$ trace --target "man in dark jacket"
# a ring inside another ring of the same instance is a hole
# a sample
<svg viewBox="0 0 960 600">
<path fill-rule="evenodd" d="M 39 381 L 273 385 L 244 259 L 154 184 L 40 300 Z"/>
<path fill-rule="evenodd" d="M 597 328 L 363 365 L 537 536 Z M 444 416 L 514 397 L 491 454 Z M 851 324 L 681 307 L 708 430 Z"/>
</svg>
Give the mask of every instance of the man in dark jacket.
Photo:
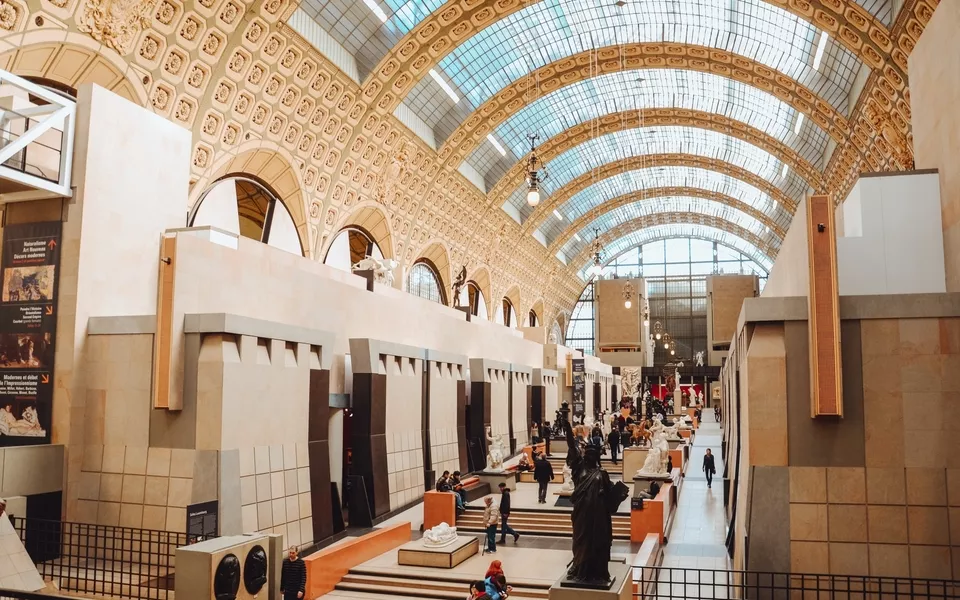
<svg viewBox="0 0 960 600">
<path fill-rule="evenodd" d="M 538 503 L 542 504 L 546 504 L 546 497 L 547 487 L 554 477 L 554 472 L 550 463 L 542 453 L 535 461 L 534 472 L 534 479 L 539 483 L 539 490 Z"/>
<path fill-rule="evenodd" d="M 509 526 L 508 520 L 511 510 L 511 501 L 510 490 L 505 483 L 499 483 L 499 489 L 501 496 L 499 509 L 501 518 L 501 536 L 500 543 L 503 544 L 506 542 L 506 536 L 508 533 L 513 535 L 515 543 L 519 540 L 520 535 Z"/>
<path fill-rule="evenodd" d="M 612 462 L 617 465 L 617 459 L 618 451 L 621 439 L 620 433 L 616 429 L 612 429 L 608 436 L 608 443 L 610 447 Z"/>
<path fill-rule="evenodd" d="M 550 454 L 551 432 L 550 423 L 545 421 L 540 425 L 540 435 L 545 445 L 545 453 L 548 457 Z"/>
<path fill-rule="evenodd" d="M 711 450 L 707 447 L 703 462 L 703 470 L 705 473 L 709 489 L 711 487 L 713 474 L 715 474 L 715 461 Z"/>
<path fill-rule="evenodd" d="M 293 546 L 288 549 L 288 560 L 284 560 L 281 568 L 280 591 L 284 600 L 295 600 L 304 599 L 306 579 L 306 570 L 304 561 L 298 557 L 298 552 L 297 547 Z"/>
</svg>

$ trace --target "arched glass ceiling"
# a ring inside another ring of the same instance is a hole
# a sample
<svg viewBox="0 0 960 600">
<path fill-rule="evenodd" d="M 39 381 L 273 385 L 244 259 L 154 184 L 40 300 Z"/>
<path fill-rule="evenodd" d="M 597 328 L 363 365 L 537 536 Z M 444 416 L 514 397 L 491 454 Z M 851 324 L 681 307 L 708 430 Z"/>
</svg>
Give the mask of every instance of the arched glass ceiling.
<svg viewBox="0 0 960 600">
<path fill-rule="evenodd" d="M 541 187 L 547 197 L 574 179 L 597 167 L 626 158 L 647 155 L 679 153 L 711 158 L 730 163 L 758 175 L 782 190 L 790 197 L 800 200 L 808 189 L 808 185 L 790 169 L 785 178 L 781 175 L 783 163 L 766 151 L 738 139 L 717 132 L 689 127 L 652 127 L 614 132 L 587 141 L 561 154 L 546 164 L 550 176 Z M 526 203 L 526 187 L 522 184 L 512 193 L 507 202 L 513 205 L 525 220 L 531 211 Z"/>
<path fill-rule="evenodd" d="M 629 249 L 647 242 L 665 238 L 680 237 L 698 238 L 717 242 L 740 252 L 749 257 L 768 272 L 772 266 L 773 260 L 750 243 L 730 233 L 720 229 L 698 224 L 675 223 L 639 229 L 604 245 L 604 260 L 608 261 Z M 583 281 L 587 281 L 586 270 L 592 263 L 588 260 L 577 266 L 579 275 Z"/>
<path fill-rule="evenodd" d="M 504 147 L 509 148 L 515 157 L 523 157 L 528 150 L 526 134 L 539 133 L 541 142 L 575 126 L 608 114 L 647 108 L 680 108 L 718 114 L 746 124 L 766 133 L 796 151 L 815 167 L 820 167 L 828 139 L 827 132 L 807 118 L 799 136 L 794 131 L 798 111 L 772 94 L 733 79 L 710 73 L 673 69 L 651 69 L 606 74 L 558 89 L 525 107 L 495 129 L 494 135 Z M 490 172 L 495 165 L 502 164 L 500 155 L 492 144 L 479 144 L 469 159 L 470 164 L 481 173 L 487 173 L 487 180 L 496 181 L 506 170 L 501 166 Z"/>
<path fill-rule="evenodd" d="M 664 197 L 643 200 L 622 206 L 606 212 L 600 215 L 578 231 L 579 239 L 571 237 L 561 249 L 565 256 L 575 256 L 592 243 L 595 229 L 599 229 L 601 233 L 607 231 L 632 220 L 657 213 L 690 213 L 706 215 L 723 219 L 755 233 L 763 240 L 779 245 L 779 238 L 771 232 L 767 232 L 763 223 L 743 212 L 718 201 L 689 197 Z"/>
<path fill-rule="evenodd" d="M 812 65 L 820 36 L 818 29 L 808 22 L 764 0 L 644 0 L 627 2 L 620 8 L 611 0 L 543 0 L 510 15 L 466 39 L 441 60 L 439 66 L 460 93 L 461 101 L 455 107 L 432 78 L 424 78 L 404 100 L 428 125 L 452 132 L 471 109 L 477 107 L 506 86 L 536 69 L 566 57 L 600 47 L 643 42 L 664 42 L 687 43 L 722 49 L 753 59 L 800 82 L 845 114 L 848 94 L 863 63 L 855 55 L 831 39 L 827 42 L 820 70 L 814 70 Z"/>
<path fill-rule="evenodd" d="M 766 193 L 747 183 L 729 176 L 697 167 L 677 166 L 651 167 L 624 172 L 596 182 L 573 196 L 558 208 L 558 212 L 566 217 L 561 222 L 549 214 L 539 229 L 549 244 L 559 237 L 570 224 L 594 208 L 606 202 L 631 193 L 657 188 L 678 188 L 683 187 L 707 190 L 737 199 L 767 215 L 786 231 L 793 216 Z M 753 231 L 758 235 L 765 233 L 765 226 Z"/>
</svg>

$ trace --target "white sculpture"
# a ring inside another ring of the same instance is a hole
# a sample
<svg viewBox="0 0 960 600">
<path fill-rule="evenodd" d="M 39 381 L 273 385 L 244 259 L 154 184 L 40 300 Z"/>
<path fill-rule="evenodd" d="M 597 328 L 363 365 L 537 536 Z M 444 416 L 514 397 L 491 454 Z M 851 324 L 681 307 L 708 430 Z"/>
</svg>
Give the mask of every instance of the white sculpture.
<svg viewBox="0 0 960 600">
<path fill-rule="evenodd" d="M 505 455 L 503 441 L 503 436 L 500 434 L 493 436 L 489 425 L 486 429 L 486 438 L 489 444 L 485 471 L 498 472 L 504 471 L 503 466 L 503 461 Z"/>
<path fill-rule="evenodd" d="M 562 472 L 563 472 L 564 482 L 560 492 L 573 492 L 575 488 L 575 484 L 573 479 L 572 470 L 570 466 L 565 463 Z"/>
<path fill-rule="evenodd" d="M 431 529 L 425 531 L 423 535 L 423 545 L 427 547 L 437 548 L 451 545 L 457 541 L 458 536 L 456 527 L 452 527 L 445 522 L 441 522 L 440 524 Z"/>
<path fill-rule="evenodd" d="M 660 448 L 655 445 L 649 449 L 644 463 L 641 469 L 637 471 L 636 476 L 667 475 L 665 467 L 666 463 L 661 458 L 662 453 Z"/>
<path fill-rule="evenodd" d="M 695 362 L 697 367 L 703 367 L 704 365 L 704 351 L 698 351 L 695 355 Z"/>
<path fill-rule="evenodd" d="M 557 336 L 555 331 L 551 331 L 548 337 L 548 343 L 552 345 L 556 345 L 558 342 Z"/>
<path fill-rule="evenodd" d="M 662 430 L 668 440 L 671 439 L 679 439 L 679 430 L 681 426 L 681 420 L 677 419 L 672 426 L 666 427 Z"/>
<path fill-rule="evenodd" d="M 352 271 L 372 270 L 376 281 L 392 287 L 394 282 L 394 271 L 399 264 L 396 260 L 390 259 L 378 259 L 368 256 L 352 266 Z"/>
</svg>

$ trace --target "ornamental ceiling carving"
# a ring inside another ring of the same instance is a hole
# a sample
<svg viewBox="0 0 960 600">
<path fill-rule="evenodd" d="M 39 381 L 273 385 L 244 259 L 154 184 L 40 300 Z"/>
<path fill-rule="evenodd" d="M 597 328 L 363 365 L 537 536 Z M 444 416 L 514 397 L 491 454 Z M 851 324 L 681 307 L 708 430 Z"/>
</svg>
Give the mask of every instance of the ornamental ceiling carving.
<svg viewBox="0 0 960 600">
<path fill-rule="evenodd" d="M 298 191 L 288 193 L 308 255 L 321 258 L 338 227 L 364 206 L 378 205 L 389 223 L 394 254 L 407 266 L 436 239 L 445 241 L 453 267 L 466 264 L 470 272 L 487 267 L 493 292 L 518 286 L 523 302 L 542 298 L 548 324 L 571 308 L 582 290 L 582 282 L 529 233 L 563 194 L 554 194 L 522 228 L 490 201 L 516 178 L 512 170 L 488 198 L 456 171 L 456 164 L 495 122 L 526 101 L 521 83 L 491 98 L 500 108 L 472 121 L 437 153 L 391 115 L 406 93 L 460 42 L 534 2 L 519 0 L 450 0 L 416 25 L 359 86 L 284 23 L 299 5 L 299 0 L 0 0 L 0 66 L 17 74 L 46 78 L 75 87 L 87 82 L 98 83 L 192 131 L 191 197 L 194 201 L 231 158 L 260 148 L 283 163 Z M 765 89 L 806 113 L 838 143 L 821 176 L 782 147 L 771 146 L 816 188 L 842 199 L 862 170 L 903 169 L 912 167 L 909 94 L 905 75 L 908 56 L 939 0 L 909 0 L 890 29 L 851 0 L 767 0 L 826 31 L 871 69 L 856 106 L 846 119 L 809 90 L 751 64 L 671 44 L 660 44 L 664 65 L 713 71 L 724 65 L 730 77 Z M 695 156 L 647 156 L 643 163 L 701 165 L 750 182 L 792 211 L 793 201 L 752 174 Z M 686 122 L 726 128 L 759 142 L 755 134 L 713 117 Z M 644 50 L 625 47 L 623 60 L 645 63 L 656 58 L 629 53 Z M 565 61 L 565 72 L 582 78 L 582 65 L 576 59 Z M 583 132 L 570 130 L 552 144 L 572 144 Z M 640 165 L 636 162 L 604 166 L 608 173 Z M 488 248 L 499 235 L 502 242 L 494 253 Z M 600 55 L 603 68 L 612 60 Z"/>
</svg>

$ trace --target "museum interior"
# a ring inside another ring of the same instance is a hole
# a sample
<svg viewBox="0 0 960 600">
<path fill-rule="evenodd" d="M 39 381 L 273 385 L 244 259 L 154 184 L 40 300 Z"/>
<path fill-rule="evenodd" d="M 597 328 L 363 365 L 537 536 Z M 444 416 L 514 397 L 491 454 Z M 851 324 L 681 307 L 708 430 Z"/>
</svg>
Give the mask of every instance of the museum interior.
<svg viewBox="0 0 960 600">
<path fill-rule="evenodd" d="M 960 0 L 0 0 L 0 597 L 153 600 L 537 599 L 552 600 L 799 598 L 960 598 L 960 110 Z"/>
</svg>

